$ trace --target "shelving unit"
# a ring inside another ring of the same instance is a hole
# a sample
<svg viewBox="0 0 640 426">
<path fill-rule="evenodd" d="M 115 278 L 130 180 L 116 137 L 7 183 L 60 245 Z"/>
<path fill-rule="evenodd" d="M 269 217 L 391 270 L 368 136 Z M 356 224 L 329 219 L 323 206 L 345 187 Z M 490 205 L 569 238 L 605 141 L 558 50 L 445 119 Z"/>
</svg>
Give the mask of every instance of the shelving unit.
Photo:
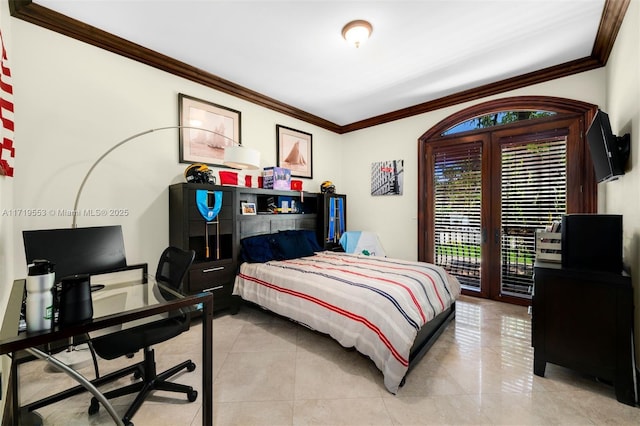
<svg viewBox="0 0 640 426">
<path fill-rule="evenodd" d="M 319 194 L 306 192 L 292 191 L 284 191 L 254 188 L 235 188 L 237 203 L 235 210 L 236 214 L 236 224 L 237 234 L 235 240 L 235 247 L 239 249 L 240 239 L 254 235 L 277 232 L 281 230 L 298 229 L 316 229 L 317 223 L 317 198 Z M 278 207 L 285 201 L 290 207 L 292 200 L 298 211 L 285 213 L 280 212 L 274 213 L 271 205 Z M 256 203 L 257 215 L 243 215 L 241 207 L 243 202 Z"/>
<path fill-rule="evenodd" d="M 342 194 L 331 194 L 325 193 L 323 194 L 318 194 L 318 211 L 321 216 L 318 222 L 317 231 L 318 240 L 326 250 L 342 250 L 339 241 L 341 234 L 341 230 L 347 231 L 347 210 L 346 195 Z M 340 206 L 342 206 L 342 212 L 340 212 Z M 330 230 L 333 226 L 333 232 Z"/>
<path fill-rule="evenodd" d="M 234 211 L 235 201 L 235 188 L 205 184 L 193 184 L 181 183 L 169 186 L 169 234 L 170 245 L 196 252 L 195 259 L 183 283 L 185 291 L 190 294 L 206 291 L 211 291 L 214 295 L 214 310 L 225 308 L 231 304 L 231 296 L 237 265 L 234 241 L 235 229 Z M 208 205 L 213 207 L 215 203 L 213 193 L 217 191 L 222 193 L 222 202 L 220 211 L 214 220 L 207 222 L 200 213 L 196 204 L 196 193 L 199 189 L 209 192 Z"/>
</svg>

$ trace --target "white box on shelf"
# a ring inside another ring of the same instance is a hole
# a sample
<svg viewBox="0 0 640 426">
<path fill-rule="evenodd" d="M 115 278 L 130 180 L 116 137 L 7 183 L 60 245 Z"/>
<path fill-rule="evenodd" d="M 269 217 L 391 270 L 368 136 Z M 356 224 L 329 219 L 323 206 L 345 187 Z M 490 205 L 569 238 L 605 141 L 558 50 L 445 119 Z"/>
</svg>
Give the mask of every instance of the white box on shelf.
<svg viewBox="0 0 640 426">
<path fill-rule="evenodd" d="M 536 231 L 535 245 L 536 259 L 543 261 L 560 263 L 562 260 L 562 252 L 561 233 L 556 232 Z"/>
</svg>

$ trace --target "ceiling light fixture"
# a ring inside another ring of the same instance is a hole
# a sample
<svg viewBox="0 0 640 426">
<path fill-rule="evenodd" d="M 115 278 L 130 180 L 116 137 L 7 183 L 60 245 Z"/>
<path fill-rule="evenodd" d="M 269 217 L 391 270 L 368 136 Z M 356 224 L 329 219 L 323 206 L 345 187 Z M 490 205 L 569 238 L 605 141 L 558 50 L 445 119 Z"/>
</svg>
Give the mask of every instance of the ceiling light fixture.
<svg viewBox="0 0 640 426">
<path fill-rule="evenodd" d="M 367 40 L 370 36 L 372 32 L 372 25 L 368 22 L 364 20 L 355 20 L 348 23 L 343 27 L 342 32 L 342 36 L 349 44 L 353 45 L 357 48 Z"/>
</svg>

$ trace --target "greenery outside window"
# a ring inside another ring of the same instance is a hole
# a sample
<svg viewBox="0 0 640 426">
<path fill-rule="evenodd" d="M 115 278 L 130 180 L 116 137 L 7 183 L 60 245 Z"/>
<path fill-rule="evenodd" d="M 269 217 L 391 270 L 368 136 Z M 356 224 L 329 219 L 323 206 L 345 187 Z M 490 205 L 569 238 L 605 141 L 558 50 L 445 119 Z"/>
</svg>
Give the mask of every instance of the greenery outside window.
<svg viewBox="0 0 640 426">
<path fill-rule="evenodd" d="M 473 118 L 459 123 L 451 127 L 442 133 L 441 136 L 449 135 L 504 125 L 516 122 L 528 120 L 533 120 L 556 115 L 556 113 L 551 111 L 537 110 L 528 110 L 526 111 L 502 111 L 488 114 Z"/>
</svg>

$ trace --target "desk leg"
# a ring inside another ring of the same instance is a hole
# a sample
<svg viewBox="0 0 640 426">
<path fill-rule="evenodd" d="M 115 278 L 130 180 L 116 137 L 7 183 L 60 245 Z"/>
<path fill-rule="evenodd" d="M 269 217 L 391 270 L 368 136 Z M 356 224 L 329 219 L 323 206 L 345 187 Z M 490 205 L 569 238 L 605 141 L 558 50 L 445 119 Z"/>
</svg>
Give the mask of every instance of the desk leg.
<svg viewBox="0 0 640 426">
<path fill-rule="evenodd" d="M 10 403 L 11 401 L 11 407 L 5 407 L 6 409 L 4 415 L 3 422 L 10 424 L 21 425 L 42 426 L 43 424 L 42 418 L 38 413 L 29 411 L 20 406 L 19 401 L 18 368 L 17 353 L 14 352 L 12 361 L 11 362 L 11 371 L 9 381 L 10 382 L 11 394 Z"/>
<path fill-rule="evenodd" d="M 18 380 L 18 369 L 17 352 L 13 352 L 13 357 L 11 363 L 11 370 L 9 384 L 11 388 L 12 401 L 11 399 L 12 406 L 10 416 L 11 414 L 11 420 L 15 423 L 19 423 L 20 417 L 19 393 Z"/>
<path fill-rule="evenodd" d="M 34 348 L 30 348 L 25 350 L 40 359 L 47 361 L 67 374 L 77 381 L 97 398 L 109 413 L 118 426 L 124 426 L 124 424 L 115 411 L 109 402 L 97 389 L 92 383 L 80 374 L 55 358 L 54 357 Z"/>
<path fill-rule="evenodd" d="M 203 397 L 203 409 L 202 422 L 203 426 L 211 426 L 213 423 L 213 382 L 212 373 L 213 367 L 212 344 L 212 330 L 213 308 L 213 295 L 210 293 L 203 304 L 202 329 L 202 348 L 203 370 L 202 375 Z"/>
</svg>

